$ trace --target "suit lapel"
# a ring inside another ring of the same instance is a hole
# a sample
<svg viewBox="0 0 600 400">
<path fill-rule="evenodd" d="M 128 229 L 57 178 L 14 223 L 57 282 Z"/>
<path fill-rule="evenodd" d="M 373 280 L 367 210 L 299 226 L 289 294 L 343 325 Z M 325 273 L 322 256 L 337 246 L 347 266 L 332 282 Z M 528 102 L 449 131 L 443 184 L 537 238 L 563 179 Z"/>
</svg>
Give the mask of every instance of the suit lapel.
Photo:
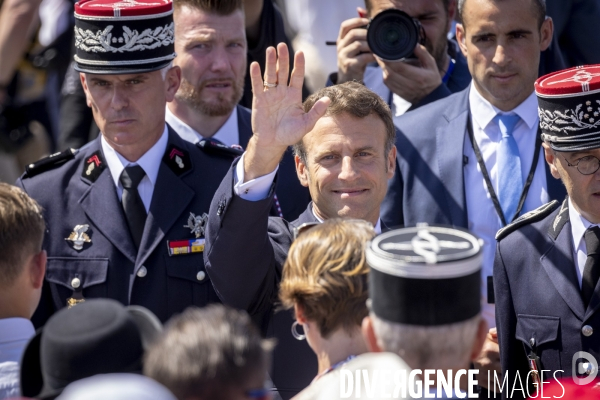
<svg viewBox="0 0 600 400">
<path fill-rule="evenodd" d="M 250 110 L 242 106 L 238 105 L 237 108 L 238 132 L 239 136 L 239 145 L 245 150 L 252 135 L 251 116 Z"/>
<path fill-rule="evenodd" d="M 187 184 L 183 182 L 182 177 L 189 173 L 194 173 L 194 166 L 182 176 L 177 176 L 163 160 L 160 167 L 146 223 L 136 262 L 135 272 L 140 268 L 157 246 L 163 240 L 165 235 L 184 211 L 192 200 L 195 194 L 194 190 L 190 188 Z M 169 143 L 167 146 L 167 152 L 173 143 L 180 148 L 186 147 L 182 140 L 177 138 L 173 132 L 169 129 Z"/>
<path fill-rule="evenodd" d="M 578 279 L 575 272 L 571 240 L 571 225 L 568 221 L 561 230 L 556 239 L 545 252 L 540 259 L 541 264 L 558 292 L 577 317 L 583 321 L 585 309 L 581 297 Z"/>
<path fill-rule="evenodd" d="M 451 220 L 452 225 L 462 227 L 468 227 L 464 187 L 463 158 L 463 149 L 466 133 L 466 127 L 468 122 L 469 108 L 468 99 L 469 89 L 466 89 L 444 116 L 448 123 L 444 126 L 438 127 L 436 131 L 436 151 L 438 162 L 438 172 L 445 188 L 444 192 L 447 198 L 448 210 Z"/>
<path fill-rule="evenodd" d="M 117 195 L 117 191 L 108 168 L 104 169 L 93 183 L 83 178 L 81 180 L 90 185 L 89 189 L 85 192 L 79 201 L 84 211 L 90 220 L 103 235 L 122 253 L 134 264 L 136 257 L 136 250 L 130 235 L 122 207 Z M 100 149 L 99 138 L 96 143 L 88 149 L 89 154 Z"/>
</svg>

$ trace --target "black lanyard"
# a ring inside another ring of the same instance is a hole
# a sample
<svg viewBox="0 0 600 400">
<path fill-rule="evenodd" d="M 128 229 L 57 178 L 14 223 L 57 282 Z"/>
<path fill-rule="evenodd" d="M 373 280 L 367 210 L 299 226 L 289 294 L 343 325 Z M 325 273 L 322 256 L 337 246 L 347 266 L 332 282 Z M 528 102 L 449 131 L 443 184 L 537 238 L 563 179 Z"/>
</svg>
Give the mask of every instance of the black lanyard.
<svg viewBox="0 0 600 400">
<path fill-rule="evenodd" d="M 474 139 L 474 135 L 471 118 L 469 117 L 467 124 L 467 128 L 470 140 L 487 187 L 488 191 L 490 195 L 495 209 L 501 221 L 503 226 L 507 225 L 500 203 L 494 189 L 478 145 Z M 541 131 L 538 125 L 537 136 L 535 146 L 535 150 L 531 167 L 520 198 L 516 212 L 511 221 L 514 221 L 519 215 L 523 207 L 536 170 L 542 143 L 541 138 Z"/>
</svg>

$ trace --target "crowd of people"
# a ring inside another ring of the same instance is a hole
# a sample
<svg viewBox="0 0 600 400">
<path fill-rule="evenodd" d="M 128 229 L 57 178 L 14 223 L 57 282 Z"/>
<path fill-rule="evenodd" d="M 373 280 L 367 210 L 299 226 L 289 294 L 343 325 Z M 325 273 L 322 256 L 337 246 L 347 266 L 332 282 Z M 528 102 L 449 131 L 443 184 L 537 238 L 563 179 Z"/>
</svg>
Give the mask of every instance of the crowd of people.
<svg viewBox="0 0 600 400">
<path fill-rule="evenodd" d="M 600 259 L 600 41 L 593 39 L 594 24 L 600 21 L 600 3 L 593 0 L 366 0 L 358 5 L 348 1 L 183 0 L 0 0 L 0 398 L 71 399 L 299 399 L 451 397 L 524 398 L 563 391 L 562 399 L 600 396 L 594 387 L 600 356 Z M 371 21 L 392 8 L 421 35 L 402 60 L 388 60 L 372 50 Z M 383 370 L 404 372 L 403 382 L 394 389 L 382 381 L 362 382 L 363 375 Z M 315 35 L 324 19 L 340 28 L 334 48 Z M 313 8 L 302 16 L 300 3 Z M 344 9 L 327 17 L 327 8 Z"/>
</svg>

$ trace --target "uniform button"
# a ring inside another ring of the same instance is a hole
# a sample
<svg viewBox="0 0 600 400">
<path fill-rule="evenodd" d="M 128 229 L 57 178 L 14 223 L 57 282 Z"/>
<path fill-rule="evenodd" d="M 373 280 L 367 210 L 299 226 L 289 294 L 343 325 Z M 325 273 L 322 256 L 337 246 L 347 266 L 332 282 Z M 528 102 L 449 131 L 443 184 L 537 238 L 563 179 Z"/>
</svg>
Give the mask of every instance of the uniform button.
<svg viewBox="0 0 600 400">
<path fill-rule="evenodd" d="M 589 375 L 593 373 L 594 372 L 594 368 L 592 364 L 588 362 L 586 362 L 581 364 L 582 369 L 584 374 Z"/>
<path fill-rule="evenodd" d="M 200 271 L 198 272 L 196 277 L 198 281 L 203 281 L 205 279 L 206 275 L 207 274 L 203 271 Z"/>
<path fill-rule="evenodd" d="M 582 334 L 587 337 L 591 336 L 593 333 L 593 329 L 591 326 L 587 325 L 584 325 L 582 329 Z"/>
<path fill-rule="evenodd" d="M 80 279 L 78 278 L 73 278 L 71 282 L 71 286 L 75 289 L 79 288 L 81 284 Z"/>
<path fill-rule="evenodd" d="M 146 276 L 147 274 L 147 268 L 145 266 L 141 266 L 137 273 L 137 276 L 140 278 L 142 278 Z"/>
<path fill-rule="evenodd" d="M 529 342 L 530 342 L 531 347 L 534 347 L 535 345 L 535 338 L 532 337 Z"/>
</svg>

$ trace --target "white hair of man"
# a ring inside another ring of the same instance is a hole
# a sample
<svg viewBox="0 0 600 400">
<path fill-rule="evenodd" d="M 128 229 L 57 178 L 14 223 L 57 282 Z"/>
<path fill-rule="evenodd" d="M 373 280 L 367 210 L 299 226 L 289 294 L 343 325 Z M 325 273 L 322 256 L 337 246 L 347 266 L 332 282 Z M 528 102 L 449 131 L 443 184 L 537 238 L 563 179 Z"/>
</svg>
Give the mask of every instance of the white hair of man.
<svg viewBox="0 0 600 400">
<path fill-rule="evenodd" d="M 172 60 L 169 64 L 161 69 L 160 68 L 161 77 L 162 75 L 162 80 L 165 81 L 167 73 L 174 65 Z"/>
<path fill-rule="evenodd" d="M 377 317 L 374 313 L 370 313 L 375 334 L 379 347 L 384 351 L 396 353 L 414 369 L 440 369 L 444 370 L 465 368 L 469 364 L 474 342 L 477 338 L 478 327 L 482 316 L 479 314 L 472 318 L 462 322 L 438 326 L 423 326 L 402 324 L 387 321 Z"/>
</svg>

